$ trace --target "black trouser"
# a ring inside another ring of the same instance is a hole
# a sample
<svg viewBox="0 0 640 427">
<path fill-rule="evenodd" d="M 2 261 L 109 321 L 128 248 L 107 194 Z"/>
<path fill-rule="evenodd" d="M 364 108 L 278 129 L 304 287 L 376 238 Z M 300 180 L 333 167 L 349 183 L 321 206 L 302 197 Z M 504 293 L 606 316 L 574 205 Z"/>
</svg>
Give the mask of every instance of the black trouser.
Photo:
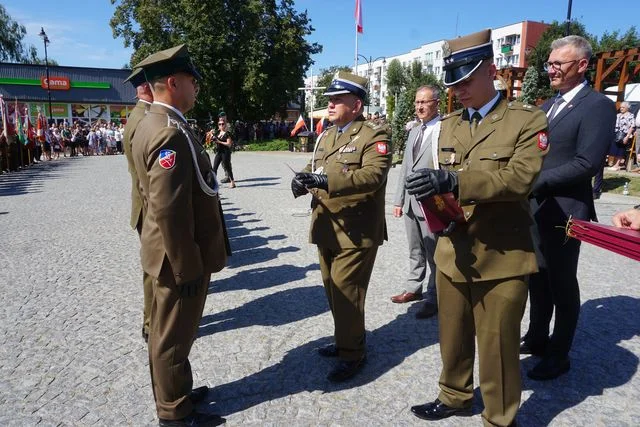
<svg viewBox="0 0 640 427">
<path fill-rule="evenodd" d="M 552 315 L 555 309 L 555 320 L 552 337 L 547 348 L 547 356 L 566 357 L 571 347 L 577 325 L 580 308 L 580 295 L 577 277 L 577 271 L 580 247 L 580 241 L 572 238 L 567 239 L 564 228 L 547 225 L 537 228 L 538 233 L 532 233 L 543 259 L 538 273 L 531 275 L 529 284 L 530 296 L 530 324 L 526 339 L 535 346 L 547 342 Z"/>
<path fill-rule="evenodd" d="M 598 171 L 594 177 L 593 188 L 593 194 L 598 194 L 602 193 L 603 179 L 604 168 L 606 165 L 606 158 L 603 158 L 602 163 Z"/>
<path fill-rule="evenodd" d="M 218 150 L 214 158 L 213 171 L 217 176 L 217 171 L 220 164 L 221 163 L 226 174 L 230 181 L 234 181 L 231 162 L 231 149 L 218 149 Z"/>
</svg>

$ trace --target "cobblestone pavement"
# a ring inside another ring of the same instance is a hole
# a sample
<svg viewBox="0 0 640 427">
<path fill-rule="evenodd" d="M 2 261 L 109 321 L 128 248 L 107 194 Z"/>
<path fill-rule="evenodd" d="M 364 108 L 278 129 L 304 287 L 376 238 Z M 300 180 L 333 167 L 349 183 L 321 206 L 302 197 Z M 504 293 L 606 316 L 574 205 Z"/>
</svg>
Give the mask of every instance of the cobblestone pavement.
<svg viewBox="0 0 640 427">
<path fill-rule="evenodd" d="M 314 352 L 314 348 L 330 341 L 333 326 L 321 283 L 315 248 L 307 243 L 309 219 L 308 196 L 294 200 L 288 188 L 292 174 L 287 165 L 300 170 L 309 158 L 305 153 L 238 153 L 232 157 L 238 188 L 221 190 L 234 255 L 227 268 L 213 277 L 200 333 L 191 355 L 196 385 L 207 384 L 213 389 L 203 408 L 226 416 L 229 425 L 325 425 L 346 426 L 429 425 L 411 416 L 409 406 L 432 400 L 437 395 L 440 366 L 436 319 L 415 320 L 416 305 L 393 305 L 388 297 L 400 291 L 408 263 L 403 220 L 392 218 L 391 202 L 400 168 L 391 170 L 387 192 L 387 218 L 390 240 L 380 249 L 367 298 L 368 366 L 351 383 L 335 386 L 324 380 L 331 365 Z M 0 426 L 52 425 L 154 425 L 156 421 L 149 376 L 146 348 L 140 336 L 142 297 L 137 234 L 128 228 L 130 183 L 124 156 L 63 159 L 18 173 L 0 176 L 0 281 L 2 300 L 0 315 Z M 579 275 L 583 305 L 569 373 L 553 382 L 535 382 L 525 378 L 519 421 L 522 426 L 640 426 L 640 377 L 637 373 L 640 353 L 640 264 L 585 243 L 582 250 Z M 609 224 L 612 212 L 638 204 L 640 199 L 606 194 L 596 202 L 601 221 Z M 433 426 L 480 425 L 481 404 L 476 372 L 476 399 L 473 418 L 450 418 Z M 523 372 L 536 362 L 527 356 L 522 360 Z"/>
</svg>

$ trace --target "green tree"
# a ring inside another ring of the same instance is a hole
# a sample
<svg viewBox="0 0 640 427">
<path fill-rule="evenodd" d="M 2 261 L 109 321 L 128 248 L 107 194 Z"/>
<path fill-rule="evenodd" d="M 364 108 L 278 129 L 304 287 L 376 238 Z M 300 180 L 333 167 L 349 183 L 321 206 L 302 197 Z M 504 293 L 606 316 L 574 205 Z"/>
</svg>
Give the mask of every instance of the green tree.
<svg viewBox="0 0 640 427">
<path fill-rule="evenodd" d="M 610 33 L 606 31 L 598 38 L 594 47 L 594 52 L 605 52 L 615 50 L 619 50 L 636 47 L 640 46 L 640 38 L 634 25 L 623 34 L 620 34 L 620 30 L 616 30 Z"/>
<path fill-rule="evenodd" d="M 283 109 L 287 101 L 298 98 L 297 88 L 303 85 L 303 76 L 311 63 L 311 55 L 321 51 L 321 45 L 309 43 L 304 38 L 314 31 L 306 12 L 297 13 L 292 0 L 110 0 L 116 6 L 110 22 L 115 38 L 122 37 L 125 47 L 134 47 L 131 64 L 135 64 L 151 53 L 183 43 L 187 43 L 192 59 L 204 76 L 196 106 L 191 116 L 207 117 L 209 112 L 224 109 L 232 119 L 254 120 L 269 117 Z"/>
<path fill-rule="evenodd" d="M 317 80 L 314 84 L 315 86 L 324 87 L 329 87 L 334 77 L 337 72 L 342 71 L 352 72 L 352 68 L 347 66 L 338 66 L 334 65 L 327 68 L 321 69 L 319 76 Z M 321 95 L 324 92 L 319 90 L 315 92 L 315 96 L 314 109 L 322 109 L 327 107 L 328 103 L 328 98 Z"/>
<path fill-rule="evenodd" d="M 44 60 L 39 59 L 37 55 L 37 49 L 32 45 L 28 46 L 24 44 L 24 38 L 27 34 L 26 29 L 23 25 L 14 20 L 7 12 L 4 6 L 0 3 L 0 61 L 4 61 L 26 63 L 44 63 Z M 49 60 L 53 64 L 57 65 L 55 61 Z"/>
<path fill-rule="evenodd" d="M 529 66 L 525 74 L 522 85 L 522 93 L 519 99 L 522 102 L 534 105 L 538 97 L 539 90 L 537 86 L 538 79 L 540 74 L 536 68 L 532 66 Z"/>
<path fill-rule="evenodd" d="M 407 76 L 404 68 L 398 59 L 393 59 L 389 64 L 386 70 L 386 75 L 385 79 L 387 90 L 389 94 L 393 95 L 394 99 L 403 90 L 407 83 Z"/>
</svg>

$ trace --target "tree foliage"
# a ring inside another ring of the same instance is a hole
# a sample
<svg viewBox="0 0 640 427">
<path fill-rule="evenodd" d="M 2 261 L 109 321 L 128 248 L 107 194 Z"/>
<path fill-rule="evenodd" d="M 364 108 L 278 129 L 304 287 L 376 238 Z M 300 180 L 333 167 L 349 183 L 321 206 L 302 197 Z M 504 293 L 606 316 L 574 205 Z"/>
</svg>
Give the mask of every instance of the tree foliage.
<svg viewBox="0 0 640 427">
<path fill-rule="evenodd" d="M 398 59 L 394 59 L 390 61 L 390 62 L 386 70 L 386 78 L 387 92 L 394 96 L 399 94 L 407 84 L 407 78 L 406 73 L 404 68 Z"/>
<path fill-rule="evenodd" d="M 352 72 L 352 68 L 348 66 L 335 66 L 335 65 L 327 68 L 321 69 L 318 79 L 314 83 L 315 86 L 322 87 L 329 87 L 334 77 L 337 72 L 342 71 Z M 328 103 L 328 98 L 321 95 L 324 91 L 316 91 L 315 94 L 314 109 L 322 109 L 327 107 Z"/>
<path fill-rule="evenodd" d="M 28 46 L 24 44 L 24 38 L 27 34 L 26 29 L 23 25 L 14 20 L 7 12 L 4 6 L 0 3 L 0 61 L 16 62 L 23 63 L 44 64 L 44 60 L 37 57 L 37 49 L 32 45 Z M 53 65 L 58 65 L 55 61 L 50 59 L 49 62 Z"/>
<path fill-rule="evenodd" d="M 537 86 L 540 74 L 536 68 L 532 66 L 529 66 L 526 71 L 524 77 L 522 85 L 522 93 L 519 100 L 525 103 L 535 105 L 536 101 L 539 97 L 539 89 Z"/>
<path fill-rule="evenodd" d="M 183 43 L 187 43 L 192 59 L 204 77 L 193 116 L 206 118 L 210 111 L 224 109 L 231 118 L 253 120 L 269 117 L 283 108 L 289 100 L 297 98 L 297 88 L 303 84 L 302 78 L 311 63 L 310 56 L 321 51 L 321 45 L 306 42 L 305 37 L 314 31 L 306 12 L 300 14 L 294 10 L 293 0 L 110 0 L 116 6 L 110 22 L 115 38 L 123 37 L 125 47 L 133 46 L 134 52 L 130 61 L 134 65 L 151 53 Z"/>
</svg>

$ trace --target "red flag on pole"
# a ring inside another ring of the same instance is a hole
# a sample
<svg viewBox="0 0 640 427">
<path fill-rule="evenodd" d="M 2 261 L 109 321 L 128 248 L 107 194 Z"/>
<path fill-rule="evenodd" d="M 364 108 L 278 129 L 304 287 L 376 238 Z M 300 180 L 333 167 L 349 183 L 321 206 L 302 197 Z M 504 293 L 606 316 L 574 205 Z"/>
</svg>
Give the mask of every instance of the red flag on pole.
<svg viewBox="0 0 640 427">
<path fill-rule="evenodd" d="M 316 133 L 317 135 L 321 134 L 324 129 L 324 119 L 320 119 L 317 124 L 316 127 Z"/>
<path fill-rule="evenodd" d="M 302 116 L 301 114 L 290 134 L 291 137 L 295 136 L 298 131 L 303 127 L 306 127 L 306 125 Z"/>
<path fill-rule="evenodd" d="M 355 20 L 357 33 L 363 33 L 362 15 L 362 11 L 361 0 L 356 0 L 355 13 Z"/>
</svg>

